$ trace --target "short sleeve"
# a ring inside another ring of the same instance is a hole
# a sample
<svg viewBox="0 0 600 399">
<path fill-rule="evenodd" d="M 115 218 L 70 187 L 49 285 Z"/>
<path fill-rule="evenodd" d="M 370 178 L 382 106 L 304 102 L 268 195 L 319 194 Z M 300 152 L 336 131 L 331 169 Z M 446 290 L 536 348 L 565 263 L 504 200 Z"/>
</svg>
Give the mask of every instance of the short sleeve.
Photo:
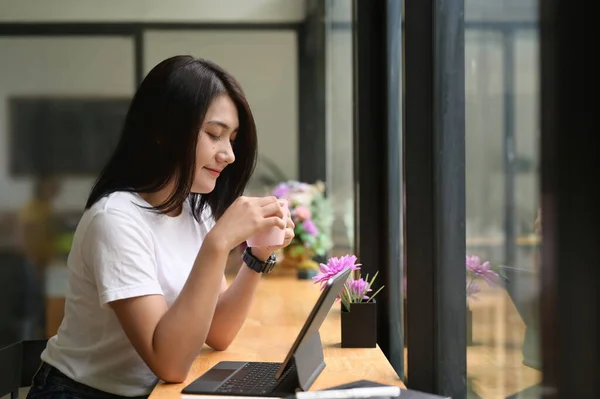
<svg viewBox="0 0 600 399">
<path fill-rule="evenodd" d="M 108 303 L 114 301 L 133 297 L 163 293 L 157 278 L 157 264 L 151 235 L 144 227 L 131 216 L 119 211 L 110 210 L 101 212 L 94 216 L 89 224 L 82 243 L 82 257 L 87 266 L 92 271 L 98 291 L 100 306 L 108 309 Z"/>
</svg>

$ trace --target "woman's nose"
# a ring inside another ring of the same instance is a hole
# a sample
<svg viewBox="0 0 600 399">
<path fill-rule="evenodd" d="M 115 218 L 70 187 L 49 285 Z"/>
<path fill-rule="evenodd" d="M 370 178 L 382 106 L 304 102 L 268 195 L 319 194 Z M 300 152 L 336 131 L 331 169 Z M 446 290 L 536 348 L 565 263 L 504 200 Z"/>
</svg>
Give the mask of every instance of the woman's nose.
<svg viewBox="0 0 600 399">
<path fill-rule="evenodd" d="M 235 156 L 233 150 L 229 144 L 228 148 L 223 151 L 219 152 L 217 155 L 217 160 L 220 162 L 225 162 L 229 164 L 233 163 L 235 160 Z"/>
</svg>

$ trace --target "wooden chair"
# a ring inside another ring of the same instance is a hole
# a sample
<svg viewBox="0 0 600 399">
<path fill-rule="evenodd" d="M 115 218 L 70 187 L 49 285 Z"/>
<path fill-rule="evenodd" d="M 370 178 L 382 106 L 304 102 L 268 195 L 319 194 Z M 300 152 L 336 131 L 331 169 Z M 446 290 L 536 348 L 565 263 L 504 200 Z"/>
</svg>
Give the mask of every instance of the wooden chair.
<svg viewBox="0 0 600 399">
<path fill-rule="evenodd" d="M 30 386 L 33 378 L 41 363 L 40 356 L 46 346 L 47 340 L 37 340 L 23 341 L 15 343 L 0 349 L 0 398 L 11 393 L 11 399 L 18 399 L 19 388 Z"/>
</svg>

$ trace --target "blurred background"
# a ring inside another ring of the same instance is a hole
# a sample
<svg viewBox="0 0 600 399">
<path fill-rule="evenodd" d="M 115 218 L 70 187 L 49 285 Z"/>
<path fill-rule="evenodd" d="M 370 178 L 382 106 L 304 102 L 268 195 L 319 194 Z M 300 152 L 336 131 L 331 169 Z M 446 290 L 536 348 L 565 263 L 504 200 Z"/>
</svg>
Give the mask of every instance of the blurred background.
<svg viewBox="0 0 600 399">
<path fill-rule="evenodd" d="M 54 335 L 62 319 L 67 277 L 66 261 L 72 238 L 93 181 L 116 144 L 129 101 L 140 81 L 155 64 L 172 55 L 187 54 L 215 61 L 233 74 L 243 86 L 255 116 L 259 135 L 259 162 L 247 194 L 266 195 L 281 181 L 296 180 L 313 184 L 321 180 L 332 205 L 331 256 L 353 252 L 354 235 L 353 54 L 353 17 L 351 0 L 196 0 L 162 1 L 156 0 L 100 1 L 57 0 L 50 2 L 0 0 L 0 307 L 0 344 Z M 465 0 L 466 215 L 467 253 L 490 262 L 507 283 L 489 287 L 481 283 L 479 297 L 468 301 L 468 374 L 472 397 L 505 398 L 539 382 L 537 287 L 537 257 L 539 241 L 539 118 L 537 1 L 507 1 Z"/>
</svg>

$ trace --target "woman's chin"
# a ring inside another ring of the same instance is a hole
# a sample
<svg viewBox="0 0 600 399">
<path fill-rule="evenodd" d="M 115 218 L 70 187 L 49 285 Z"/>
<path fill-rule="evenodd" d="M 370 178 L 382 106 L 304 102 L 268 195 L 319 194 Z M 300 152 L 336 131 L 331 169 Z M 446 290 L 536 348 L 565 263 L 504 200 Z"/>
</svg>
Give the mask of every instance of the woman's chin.
<svg viewBox="0 0 600 399">
<path fill-rule="evenodd" d="M 215 187 L 215 183 L 205 182 L 196 182 L 192 185 L 191 190 L 191 192 L 195 194 L 207 194 L 213 191 Z"/>
</svg>

